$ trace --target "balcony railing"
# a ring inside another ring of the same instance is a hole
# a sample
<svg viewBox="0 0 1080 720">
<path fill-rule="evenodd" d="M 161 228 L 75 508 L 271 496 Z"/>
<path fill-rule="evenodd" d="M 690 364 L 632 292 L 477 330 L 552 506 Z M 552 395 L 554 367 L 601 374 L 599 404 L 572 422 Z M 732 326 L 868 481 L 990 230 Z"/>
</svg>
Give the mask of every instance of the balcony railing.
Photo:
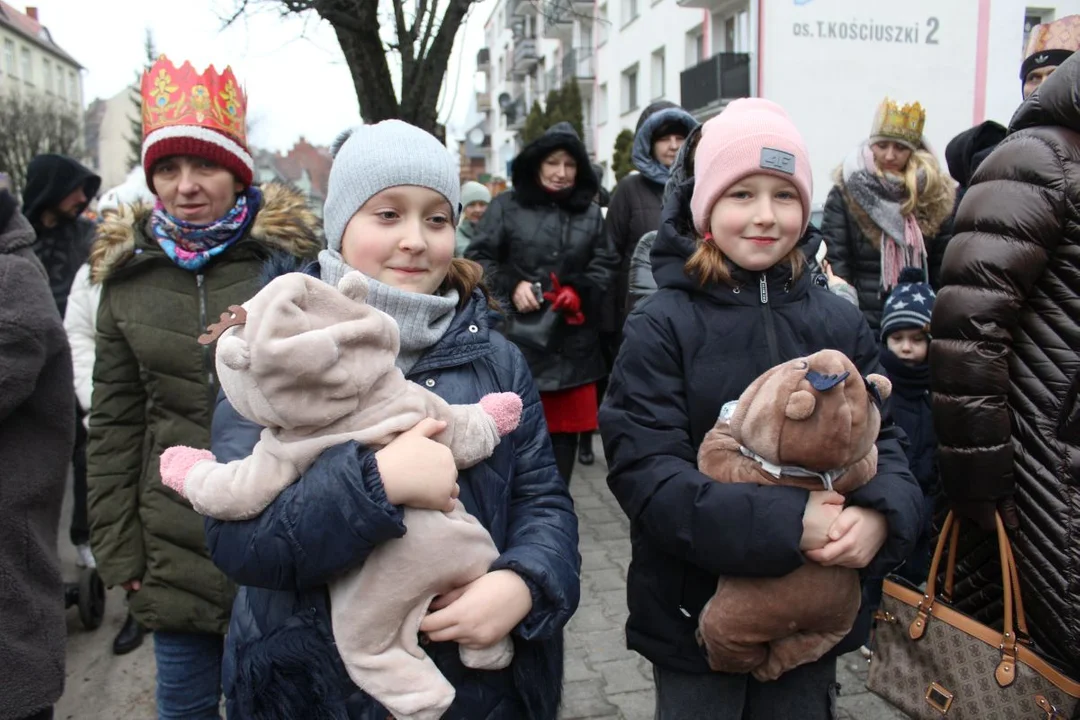
<svg viewBox="0 0 1080 720">
<path fill-rule="evenodd" d="M 575 77 L 578 81 L 591 80 L 595 78 L 593 49 L 589 47 L 580 47 L 569 50 L 563 57 L 562 78 L 564 84 Z"/>
<path fill-rule="evenodd" d="M 681 104 L 686 110 L 692 113 L 721 105 L 724 101 L 749 96 L 750 92 L 750 56 L 745 53 L 720 53 L 682 72 L 680 76 Z"/>
<path fill-rule="evenodd" d="M 490 110 L 492 106 L 491 94 L 488 92 L 481 92 L 476 95 L 477 107 L 478 112 L 485 112 Z"/>
<path fill-rule="evenodd" d="M 513 64 L 514 72 L 518 74 L 526 74 L 539 62 L 538 44 L 536 38 L 522 38 L 517 40 L 514 47 L 513 60 Z"/>
</svg>

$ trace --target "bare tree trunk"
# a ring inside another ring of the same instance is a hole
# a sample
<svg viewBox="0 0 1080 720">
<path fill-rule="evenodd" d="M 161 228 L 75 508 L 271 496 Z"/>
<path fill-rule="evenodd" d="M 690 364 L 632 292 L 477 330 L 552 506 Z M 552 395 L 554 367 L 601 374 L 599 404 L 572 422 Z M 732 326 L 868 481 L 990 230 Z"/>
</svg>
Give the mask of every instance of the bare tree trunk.
<svg viewBox="0 0 1080 720">
<path fill-rule="evenodd" d="M 405 21 L 405 0 L 393 0 L 396 42 L 387 44 L 380 33 L 379 0 L 262 0 L 279 4 L 286 15 L 314 10 L 333 27 L 351 74 L 363 119 L 369 124 L 396 117 L 431 132 L 436 131 L 439 95 L 455 40 L 470 6 L 479 0 L 449 0 L 440 19 L 438 0 L 417 0 L 411 25 Z M 402 98 L 398 100 L 387 58 L 389 52 L 396 52 L 402 60 Z M 256 0 L 237 0 L 237 10 L 228 22 L 235 20 Z"/>
</svg>

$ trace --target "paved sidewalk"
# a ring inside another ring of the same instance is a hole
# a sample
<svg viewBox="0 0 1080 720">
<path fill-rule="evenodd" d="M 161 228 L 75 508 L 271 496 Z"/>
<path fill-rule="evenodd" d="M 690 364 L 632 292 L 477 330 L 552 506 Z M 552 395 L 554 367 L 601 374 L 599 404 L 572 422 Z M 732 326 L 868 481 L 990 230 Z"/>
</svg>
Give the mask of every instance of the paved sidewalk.
<svg viewBox="0 0 1080 720">
<path fill-rule="evenodd" d="M 580 521 L 580 550 L 582 557 L 582 590 L 579 610 L 568 626 L 563 709 L 560 720 L 654 720 L 654 698 L 651 666 L 643 658 L 625 648 L 624 626 L 627 615 L 625 592 L 626 574 L 630 558 L 629 526 L 626 518 L 606 485 L 606 469 L 597 437 L 596 444 L 597 463 L 591 467 L 577 466 L 571 487 Z M 839 720 L 902 720 L 905 716 L 865 689 L 868 662 L 857 653 L 842 657 L 838 664 L 838 681 L 842 685 Z"/>
</svg>

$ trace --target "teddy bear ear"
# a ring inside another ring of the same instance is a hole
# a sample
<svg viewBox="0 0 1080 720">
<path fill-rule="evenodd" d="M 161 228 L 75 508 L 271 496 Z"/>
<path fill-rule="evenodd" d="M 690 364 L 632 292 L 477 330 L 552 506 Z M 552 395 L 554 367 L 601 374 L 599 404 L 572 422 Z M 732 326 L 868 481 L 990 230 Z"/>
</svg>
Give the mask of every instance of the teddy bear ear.
<svg viewBox="0 0 1080 720">
<path fill-rule="evenodd" d="M 217 358 L 233 371 L 244 371 L 250 367 L 250 352 L 248 343 L 234 333 L 230 333 L 220 340 L 217 347 Z"/>
<path fill-rule="evenodd" d="M 808 391 L 802 390 L 796 390 L 789 398 L 785 411 L 785 416 L 792 420 L 805 420 L 811 416 L 816 406 L 816 400 L 814 395 Z"/>
<path fill-rule="evenodd" d="M 365 302 L 369 292 L 369 284 L 367 278 L 361 273 L 357 271 L 352 271 L 345 275 L 338 283 L 338 290 L 351 299 L 357 302 Z"/>
<path fill-rule="evenodd" d="M 866 377 L 867 383 L 876 389 L 879 399 L 882 401 L 886 400 L 891 394 L 892 388 L 892 383 L 888 378 L 879 374 L 871 374 Z"/>
</svg>

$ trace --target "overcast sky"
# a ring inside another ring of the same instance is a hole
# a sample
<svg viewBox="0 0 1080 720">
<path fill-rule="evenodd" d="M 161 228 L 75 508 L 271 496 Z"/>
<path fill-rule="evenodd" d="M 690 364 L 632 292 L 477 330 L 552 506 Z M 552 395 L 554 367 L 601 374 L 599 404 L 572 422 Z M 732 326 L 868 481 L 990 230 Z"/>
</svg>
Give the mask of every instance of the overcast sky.
<svg viewBox="0 0 1080 720">
<path fill-rule="evenodd" d="M 249 95 L 250 144 L 277 150 L 286 150 L 302 135 L 315 144 L 329 144 L 341 130 L 360 121 L 355 91 L 333 30 L 315 15 L 283 18 L 274 10 L 261 10 L 222 30 L 223 20 L 236 5 L 232 0 L 6 0 L 21 11 L 27 3 L 39 7 L 39 20 L 49 28 L 54 40 L 84 66 L 84 93 L 87 103 L 96 97 L 109 98 L 133 81 L 135 72 L 143 63 L 145 29 L 151 29 L 159 53 L 164 53 L 178 64 L 189 58 L 199 71 L 212 62 L 219 70 L 230 64 Z M 484 0 L 473 6 L 466 29 L 459 35 L 449 67 L 440 119 L 455 124 L 464 120 L 474 86 L 475 54 L 483 44 L 483 26 L 494 5 L 494 0 Z M 456 102 L 450 103 L 457 82 Z"/>
</svg>

